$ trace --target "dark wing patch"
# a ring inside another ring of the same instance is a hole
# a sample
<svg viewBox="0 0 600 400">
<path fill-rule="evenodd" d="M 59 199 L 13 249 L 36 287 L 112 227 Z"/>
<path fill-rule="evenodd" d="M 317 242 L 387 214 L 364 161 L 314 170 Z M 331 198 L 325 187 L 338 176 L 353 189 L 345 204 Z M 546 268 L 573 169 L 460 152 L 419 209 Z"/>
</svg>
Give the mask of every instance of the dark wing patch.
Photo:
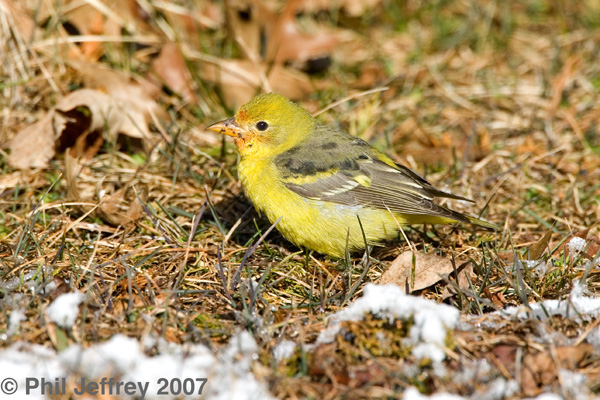
<svg viewBox="0 0 600 400">
<path fill-rule="evenodd" d="M 349 145 L 353 147 L 362 146 L 370 147 L 367 143 L 361 140 L 355 144 L 356 139 L 344 133 L 326 130 L 328 129 L 319 125 L 318 129 L 322 130 L 321 135 L 302 145 L 294 147 L 276 157 L 275 162 L 283 179 L 305 177 L 309 177 L 329 171 L 358 171 L 360 168 L 356 159 L 350 155 L 340 150 L 338 142 L 353 142 Z M 321 157 L 317 158 L 313 155 L 317 149 Z M 334 136 L 336 141 L 331 140 Z"/>
<path fill-rule="evenodd" d="M 352 206 L 360 206 L 378 209 L 382 209 L 401 214 L 429 215 L 443 217 L 465 222 L 469 220 L 461 214 L 445 208 L 433 202 L 434 198 L 439 191 L 423 180 L 416 180 L 402 170 L 397 170 L 378 160 L 369 160 L 369 162 L 360 165 L 360 170 L 341 170 L 329 176 L 317 179 L 312 182 L 302 184 L 291 182 L 286 182 L 286 187 L 303 197 Z"/>
<path fill-rule="evenodd" d="M 450 198 L 468 201 L 473 203 L 473 200 L 457 195 L 440 190 L 431 185 L 427 180 L 412 170 L 400 164 L 396 164 L 397 169 L 408 176 L 412 178 L 417 182 L 427 189 L 427 191 L 436 197 Z"/>
<path fill-rule="evenodd" d="M 396 213 L 437 216 L 467 222 L 468 218 L 433 202 L 434 197 L 447 197 L 467 200 L 462 197 L 444 192 L 434 187 L 425 179 L 410 169 L 400 165 L 392 166 L 378 159 L 374 149 L 364 141 L 344 133 L 332 131 L 325 127 L 318 126 L 319 133 L 302 145 L 291 149 L 278 156 L 275 161 L 286 187 L 303 197 L 327 201 L 350 206 L 360 206 L 391 211 Z M 316 159 L 314 155 L 317 148 L 321 158 Z M 329 143 L 344 143 L 334 146 Z"/>
</svg>

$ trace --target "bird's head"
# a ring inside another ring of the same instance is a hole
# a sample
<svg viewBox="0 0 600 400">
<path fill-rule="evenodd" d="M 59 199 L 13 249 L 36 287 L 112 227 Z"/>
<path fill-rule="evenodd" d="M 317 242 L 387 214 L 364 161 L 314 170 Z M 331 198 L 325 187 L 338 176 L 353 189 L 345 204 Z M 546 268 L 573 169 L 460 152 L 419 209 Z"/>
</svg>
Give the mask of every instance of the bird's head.
<svg viewBox="0 0 600 400">
<path fill-rule="evenodd" d="M 316 120 L 308 111 L 281 95 L 274 93 L 269 93 L 256 96 L 249 102 L 241 107 L 232 118 L 211 125 L 207 129 L 234 137 L 235 143 L 239 152 L 243 156 L 276 156 L 293 147 L 313 132 Z"/>
</svg>

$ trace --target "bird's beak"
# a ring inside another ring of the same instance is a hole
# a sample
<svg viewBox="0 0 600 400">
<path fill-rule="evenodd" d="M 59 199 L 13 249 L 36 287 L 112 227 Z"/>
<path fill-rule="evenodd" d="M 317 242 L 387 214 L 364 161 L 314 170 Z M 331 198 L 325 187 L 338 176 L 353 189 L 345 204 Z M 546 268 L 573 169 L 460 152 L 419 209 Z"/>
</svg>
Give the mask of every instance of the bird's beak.
<svg viewBox="0 0 600 400">
<path fill-rule="evenodd" d="M 215 123 L 207 127 L 206 129 L 223 134 L 234 137 L 234 138 L 243 139 L 243 131 L 236 123 L 234 117 Z"/>
</svg>

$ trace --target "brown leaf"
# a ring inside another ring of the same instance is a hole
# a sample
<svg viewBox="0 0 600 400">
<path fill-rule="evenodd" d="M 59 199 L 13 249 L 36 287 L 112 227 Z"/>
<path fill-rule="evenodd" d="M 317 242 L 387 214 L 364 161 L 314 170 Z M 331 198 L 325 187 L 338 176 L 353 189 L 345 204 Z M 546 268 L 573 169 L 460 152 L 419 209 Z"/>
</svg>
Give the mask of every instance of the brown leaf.
<svg viewBox="0 0 600 400">
<path fill-rule="evenodd" d="M 136 0 L 102 0 L 100 7 L 90 2 L 79 2 L 75 0 L 64 0 L 61 9 L 61 18 L 70 28 L 67 33 L 78 35 L 101 35 L 113 37 L 122 36 L 123 29 L 133 30 L 134 26 L 138 29 L 143 24 L 134 6 Z M 80 60 L 95 61 L 105 54 L 106 49 L 105 42 L 86 40 L 77 45 L 70 43 L 60 46 L 68 52 L 68 58 Z M 52 18 L 56 18 L 57 9 L 51 1 L 42 1 L 37 12 L 38 21 L 42 21 Z M 118 40 L 112 41 L 111 46 L 121 46 Z"/>
<path fill-rule="evenodd" d="M 527 396 L 536 396 L 541 393 L 543 389 L 558 382 L 558 370 L 563 369 L 574 370 L 581 366 L 589 357 L 595 353 L 594 348 L 591 344 L 585 343 L 575 347 L 571 346 L 556 347 L 554 356 L 548 352 L 541 352 L 525 355 L 522 362 L 523 367 L 521 377 L 523 394 Z"/>
<path fill-rule="evenodd" d="M 291 61 L 303 63 L 313 58 L 329 55 L 339 42 L 336 36 L 330 33 L 321 32 L 311 33 L 302 32 L 298 26 L 296 18 L 296 13 L 300 0 L 292 0 L 287 2 L 283 10 L 273 25 L 268 27 L 267 38 L 268 42 L 265 60 L 268 62 L 273 62 L 281 64 Z"/>
<path fill-rule="evenodd" d="M 544 236 L 530 246 L 528 254 L 529 260 L 538 260 L 543 254 L 546 250 L 550 239 L 552 234 L 552 228 L 544 234 Z"/>
<path fill-rule="evenodd" d="M 159 76 L 163 83 L 167 86 L 174 92 L 180 95 L 186 102 L 196 102 L 197 100 L 192 84 L 193 80 L 179 47 L 174 43 L 171 42 L 164 45 L 161 50 L 160 55 L 153 61 L 152 66 L 153 71 Z"/>
<path fill-rule="evenodd" d="M 594 259 L 596 257 L 600 254 L 600 241 L 596 238 L 592 238 L 590 243 L 587 247 L 585 253 L 590 259 Z"/>
<path fill-rule="evenodd" d="M 36 27 L 32 16 L 29 9 L 25 4 L 11 0 L 0 0 L 0 12 L 3 13 L 9 24 L 10 29 L 13 30 L 15 36 L 19 36 L 23 38 L 23 42 L 28 43 L 32 38 L 32 36 Z"/>
<path fill-rule="evenodd" d="M 464 293 L 469 290 L 472 280 L 468 277 L 473 274 L 473 266 L 471 262 L 468 261 L 456 267 L 456 273 L 457 277 L 455 280 L 455 272 L 448 274 L 447 278 L 450 283 L 444 287 L 442 294 L 443 299 L 457 295 L 460 290 Z"/>
<path fill-rule="evenodd" d="M 421 290 L 431 286 L 441 281 L 454 270 L 451 260 L 446 258 L 430 254 L 416 253 L 408 251 L 399 255 L 392 263 L 390 267 L 381 277 L 379 283 L 382 284 L 392 283 L 397 285 L 404 289 L 408 288 L 408 292 Z M 414 266 L 414 285 L 411 284 L 413 271 Z"/>
<path fill-rule="evenodd" d="M 256 0 L 231 0 L 226 2 L 226 9 L 228 25 L 232 32 L 234 37 L 241 45 L 246 58 L 259 60 L 261 53 L 262 32 L 264 32 L 266 24 L 271 23 L 277 18 L 271 10 L 265 6 L 264 2 Z"/>
<path fill-rule="evenodd" d="M 116 190 L 112 185 L 105 184 L 104 180 L 98 181 L 96 192 L 80 190 L 78 183 L 78 175 L 82 169 L 82 165 L 77 158 L 72 156 L 69 151 L 65 153 L 65 175 L 67 186 L 67 195 L 69 199 L 83 204 L 77 206 L 81 212 L 86 213 L 93 210 L 93 214 L 111 225 L 128 227 L 140 218 L 143 214 L 143 208 L 134 191 L 128 186 Z M 144 189 L 139 195 L 143 202 L 147 197 L 147 193 Z M 96 203 L 101 202 L 97 207 L 86 203 Z"/>
<path fill-rule="evenodd" d="M 23 169 L 28 168 L 42 168 L 47 167 L 50 159 L 52 159 L 55 153 L 55 139 L 52 130 L 52 126 L 53 112 L 46 115 L 39 121 L 20 131 L 11 142 L 10 147 L 11 153 L 8 157 L 9 164 L 17 168 Z"/>
<path fill-rule="evenodd" d="M 129 75 L 122 72 L 106 68 L 94 63 L 89 63 L 72 60 L 68 64 L 76 69 L 82 76 L 85 86 L 91 89 L 97 89 L 110 95 L 120 105 L 126 106 L 123 111 L 128 110 L 129 119 L 132 124 L 125 130 L 131 132 L 140 132 L 138 138 L 149 137 L 149 132 L 146 122 L 151 114 L 155 114 L 160 117 L 164 117 L 167 114 L 157 105 L 156 100 L 161 93 L 161 88 L 148 80 L 138 77 L 133 78 Z M 132 136 L 129 132 L 127 135 Z"/>
<path fill-rule="evenodd" d="M 317 12 L 323 10 L 336 12 L 341 9 L 346 15 L 353 17 L 361 17 L 367 10 L 371 10 L 378 6 L 381 2 L 381 0 L 305 0 L 301 2 L 300 7 L 303 11 L 312 12 Z"/>
<path fill-rule="evenodd" d="M 121 188 L 111 195 L 103 195 L 102 203 L 98 208 L 96 212 L 97 215 L 110 224 L 116 226 L 128 226 L 132 224 L 143 215 L 143 209 L 137 197 L 133 191 L 128 191 L 127 188 Z"/>
<path fill-rule="evenodd" d="M 94 10 L 88 25 L 86 25 L 86 31 L 81 33 L 89 35 L 103 35 L 105 32 L 105 21 L 104 16 L 99 10 Z M 98 41 L 87 41 L 82 43 L 81 42 L 81 47 L 84 59 L 90 61 L 97 61 L 103 54 L 103 43 Z"/>
<path fill-rule="evenodd" d="M 506 301 L 504 297 L 501 292 L 497 292 L 493 293 L 490 291 L 489 287 L 485 286 L 482 289 L 482 291 L 486 298 L 487 298 L 499 309 L 503 309 L 505 304 L 506 304 Z"/>
<path fill-rule="evenodd" d="M 133 105 L 136 101 L 125 102 L 97 90 L 87 89 L 80 89 L 66 96 L 45 116 L 37 123 L 20 131 L 12 141 L 10 146 L 11 152 L 8 158 L 9 163 L 16 168 L 40 168 L 47 167 L 49 160 L 55 155 L 56 151 L 70 150 L 73 157 L 83 157 L 90 158 L 96 153 L 104 139 L 115 141 L 119 133 L 132 137 L 150 140 L 151 136 L 146 122 L 147 114 Z M 106 131 L 106 136 L 101 135 Z"/>
<path fill-rule="evenodd" d="M 221 88 L 223 96 L 229 107 L 236 108 L 248 102 L 256 93 L 261 86 L 265 91 L 275 91 L 295 100 L 301 99 L 313 92 L 313 87 L 305 74 L 282 66 L 276 65 L 271 68 L 263 63 L 257 64 L 249 60 L 220 60 L 218 64 L 205 62 L 201 70 L 202 79 L 219 84 Z"/>
<path fill-rule="evenodd" d="M 514 251 L 501 251 L 499 252 L 498 253 L 498 258 L 503 261 L 510 264 L 514 262 L 514 257 L 515 255 Z"/>
<path fill-rule="evenodd" d="M 293 62 L 300 63 L 303 68 L 306 62 L 312 59 L 329 56 L 339 41 L 336 35 L 318 29 L 307 32 L 302 31 L 298 25 L 296 14 L 303 1 L 296 0 L 287 1 L 281 12 L 275 14 L 264 2 L 256 0 L 232 0 L 226 3 L 227 18 L 234 37 L 242 48 L 245 58 L 257 62 L 262 59 L 262 55 L 265 54 L 264 60 L 268 65 L 273 63 L 281 65 L 287 62 Z M 266 35 L 266 48 L 262 47 Z"/>
</svg>

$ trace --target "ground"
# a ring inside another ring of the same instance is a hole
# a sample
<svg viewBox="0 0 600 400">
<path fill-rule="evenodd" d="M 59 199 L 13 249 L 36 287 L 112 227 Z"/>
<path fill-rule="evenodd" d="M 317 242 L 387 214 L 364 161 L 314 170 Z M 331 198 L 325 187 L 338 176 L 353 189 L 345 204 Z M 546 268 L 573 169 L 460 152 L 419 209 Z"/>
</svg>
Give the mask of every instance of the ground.
<svg viewBox="0 0 600 400">
<path fill-rule="evenodd" d="M 68 399 L 84 385 L 90 394 L 106 378 L 97 398 L 178 398 L 357 398 L 454 399 L 593 398 L 600 390 L 599 288 L 600 233 L 600 2 L 528 1 L 251 1 L 0 1 L 0 109 L 0 390 L 8 394 L 14 382 L 27 398 L 46 398 L 41 383 L 52 382 L 52 398 Z M 470 226 L 407 226 L 393 241 L 341 260 L 295 248 L 252 209 L 237 179 L 234 143 L 204 128 L 231 115 L 254 94 L 275 90 L 299 102 L 323 122 L 362 138 L 443 189 L 474 200 L 442 203 L 501 226 L 495 233 Z M 107 382 L 140 383 L 130 393 Z M 167 397 L 157 392 L 166 383 Z"/>
</svg>

